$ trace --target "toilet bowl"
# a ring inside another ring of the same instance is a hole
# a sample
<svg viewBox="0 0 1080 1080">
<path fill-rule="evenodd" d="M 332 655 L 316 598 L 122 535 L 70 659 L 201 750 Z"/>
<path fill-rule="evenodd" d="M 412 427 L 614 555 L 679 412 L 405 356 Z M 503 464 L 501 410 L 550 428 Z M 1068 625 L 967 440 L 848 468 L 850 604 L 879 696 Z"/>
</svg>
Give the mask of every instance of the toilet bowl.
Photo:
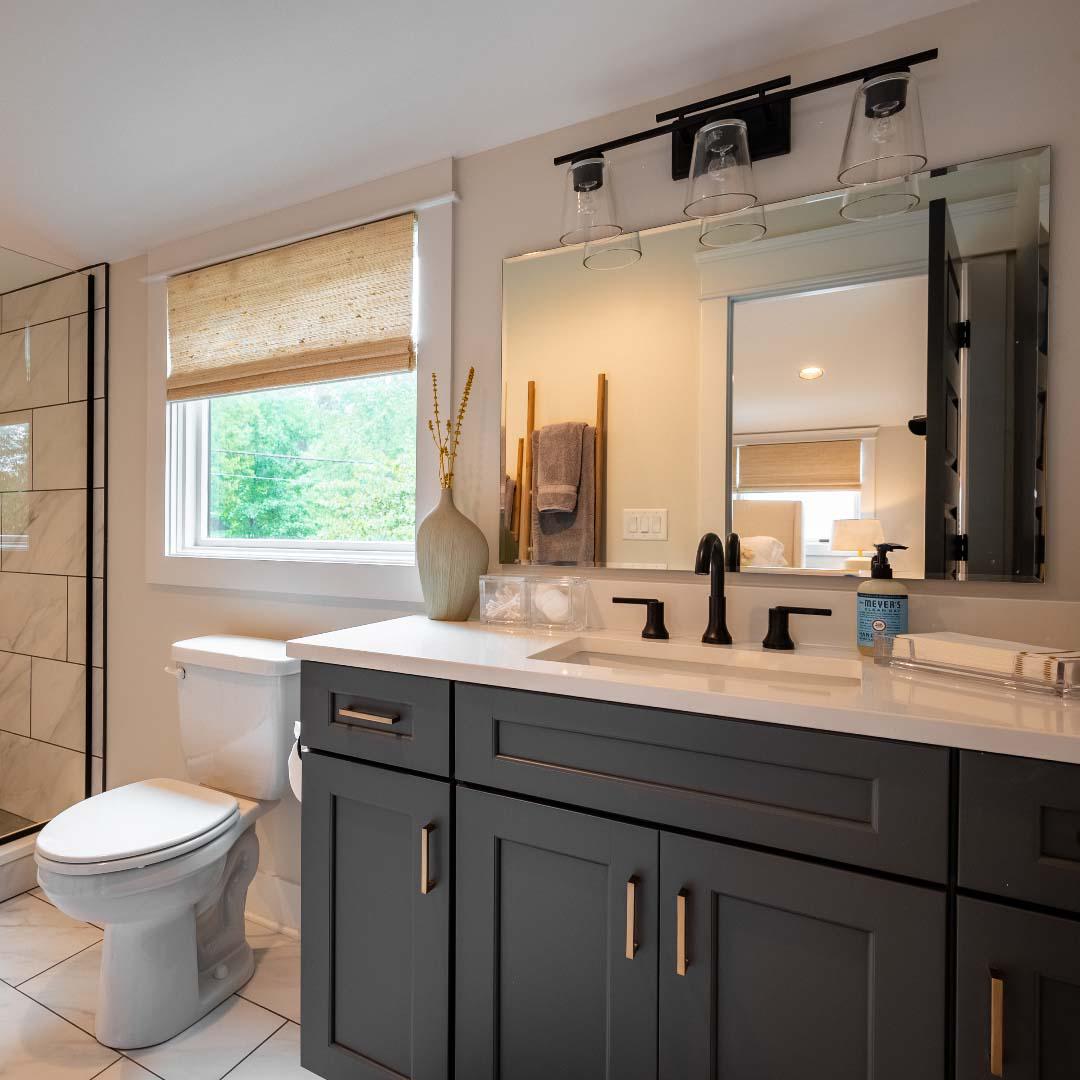
<svg viewBox="0 0 1080 1080">
<path fill-rule="evenodd" d="M 242 986 L 253 975 L 253 954 L 245 938 L 244 915 L 247 891 L 257 869 L 259 850 L 254 824 L 284 792 L 291 728 L 299 710 L 298 662 L 284 656 L 284 643 L 259 639 L 218 637 L 179 643 L 173 649 L 181 701 L 181 730 L 190 773 L 202 783 L 164 779 L 146 780 L 110 790 L 63 811 L 40 832 L 35 855 L 40 886 L 55 906 L 73 917 L 105 927 L 95 1024 L 98 1041 L 119 1050 L 162 1043 L 189 1026 Z"/>
</svg>

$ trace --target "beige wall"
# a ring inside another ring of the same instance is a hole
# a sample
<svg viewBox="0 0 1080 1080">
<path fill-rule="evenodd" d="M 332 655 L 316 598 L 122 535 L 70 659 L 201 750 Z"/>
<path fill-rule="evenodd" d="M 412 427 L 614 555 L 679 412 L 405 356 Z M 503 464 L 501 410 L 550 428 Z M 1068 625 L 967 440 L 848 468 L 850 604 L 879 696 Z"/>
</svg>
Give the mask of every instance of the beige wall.
<svg viewBox="0 0 1080 1080">
<path fill-rule="evenodd" d="M 896 574 L 922 576 L 924 565 L 925 545 L 924 541 L 925 519 L 925 440 L 913 436 L 906 427 L 889 426 L 878 429 L 875 456 L 875 514 L 882 524 L 887 541 L 905 544 L 909 550 L 893 552 L 890 561 Z"/>
<path fill-rule="evenodd" d="M 562 175 L 550 165 L 552 156 L 649 126 L 657 109 L 782 73 L 797 83 L 936 45 L 942 59 L 918 70 L 932 166 L 1047 143 L 1054 144 L 1053 269 L 1049 427 L 1051 473 L 1048 585 L 968 585 L 961 596 L 942 583 L 914 583 L 913 621 L 920 627 L 971 629 L 1044 641 L 1049 625 L 1068 626 L 1080 608 L 1031 604 L 1032 600 L 1080 601 L 1080 563 L 1066 556 L 1080 543 L 1080 506 L 1075 497 L 1071 464 L 1080 459 L 1080 430 L 1067 419 L 1080 397 L 1080 366 L 1075 356 L 1080 335 L 1080 306 L 1067 300 L 1080 292 L 1080 204 L 1069 195 L 1080 188 L 1080 7 L 1072 0 L 986 1 L 709 86 L 692 87 L 661 101 L 461 160 L 456 165 L 454 336 L 457 392 L 471 363 L 478 372 L 458 474 L 459 503 L 480 521 L 496 551 L 500 462 L 500 297 L 503 257 L 553 246 L 558 230 Z M 162 671 L 171 641 L 202 632 L 239 632 L 291 636 L 386 617 L 387 606 L 150 586 L 144 574 L 145 320 L 144 261 L 136 258 L 113 268 L 112 317 L 109 683 L 109 781 L 113 785 L 147 775 L 182 775 L 174 687 Z M 762 196 L 768 201 L 833 187 L 851 91 L 843 88 L 794 103 L 794 153 L 756 168 Z M 683 188 L 668 179 L 667 145 L 658 140 L 619 152 L 623 217 L 640 228 L 672 221 L 680 216 Z M 300 879 L 295 805 L 279 809 L 264 831 L 263 867 L 287 883 Z M 759 630 L 762 602 L 782 589 L 811 588 L 827 598 L 831 593 L 819 582 L 745 576 L 732 591 L 733 624 Z M 686 573 L 661 577 L 648 590 L 689 596 L 703 606 L 704 584 Z M 630 626 L 640 613 L 614 612 L 606 602 L 593 613 Z M 618 572 L 598 571 L 598 589 L 607 595 Z M 973 600 L 1005 596 L 1016 603 Z M 620 576 L 648 582 L 648 573 Z"/>
</svg>

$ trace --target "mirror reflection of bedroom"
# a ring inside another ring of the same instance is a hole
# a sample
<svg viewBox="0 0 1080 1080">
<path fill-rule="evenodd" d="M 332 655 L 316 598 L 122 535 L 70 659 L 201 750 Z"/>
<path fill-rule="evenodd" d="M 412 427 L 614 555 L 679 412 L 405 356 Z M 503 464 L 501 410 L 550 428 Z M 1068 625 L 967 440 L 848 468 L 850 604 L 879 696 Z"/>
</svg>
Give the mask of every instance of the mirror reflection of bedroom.
<svg viewBox="0 0 1080 1080">
<path fill-rule="evenodd" d="M 868 571 L 874 544 L 886 541 L 907 546 L 890 557 L 898 577 L 924 576 L 925 440 L 920 423 L 926 412 L 927 279 L 924 273 L 808 290 L 737 299 L 732 306 L 732 528 L 741 536 L 743 569 L 771 568 L 846 574 Z"/>
</svg>

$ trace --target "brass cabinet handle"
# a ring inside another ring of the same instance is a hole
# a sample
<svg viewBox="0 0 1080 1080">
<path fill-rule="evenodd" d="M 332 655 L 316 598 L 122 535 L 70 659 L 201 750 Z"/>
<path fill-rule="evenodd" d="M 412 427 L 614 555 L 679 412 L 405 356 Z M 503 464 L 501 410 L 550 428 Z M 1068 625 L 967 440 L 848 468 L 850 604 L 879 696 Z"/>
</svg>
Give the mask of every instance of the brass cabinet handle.
<svg viewBox="0 0 1080 1080">
<path fill-rule="evenodd" d="M 429 823 L 421 828 L 420 838 L 421 842 L 420 887 L 420 893 L 426 895 L 435 887 L 435 882 L 430 879 L 430 838 L 436 827 L 434 823 Z"/>
<path fill-rule="evenodd" d="M 637 947 L 636 934 L 636 878 L 631 877 L 626 884 L 626 917 L 625 940 L 625 957 L 630 960 L 634 959 Z"/>
<path fill-rule="evenodd" d="M 676 965 L 675 969 L 678 976 L 685 976 L 687 971 L 688 963 L 686 951 L 686 917 L 687 895 L 686 890 L 680 890 L 676 897 Z"/>
<path fill-rule="evenodd" d="M 400 717 L 394 714 L 388 715 L 383 715 L 371 713 L 345 708 L 339 708 L 338 713 L 339 717 L 345 719 L 366 721 L 388 726 L 397 723 Z"/>
<path fill-rule="evenodd" d="M 991 1077 L 1003 1077 L 1004 997 L 1004 978 L 992 974 L 990 988 L 990 1041 L 989 1052 Z"/>
</svg>

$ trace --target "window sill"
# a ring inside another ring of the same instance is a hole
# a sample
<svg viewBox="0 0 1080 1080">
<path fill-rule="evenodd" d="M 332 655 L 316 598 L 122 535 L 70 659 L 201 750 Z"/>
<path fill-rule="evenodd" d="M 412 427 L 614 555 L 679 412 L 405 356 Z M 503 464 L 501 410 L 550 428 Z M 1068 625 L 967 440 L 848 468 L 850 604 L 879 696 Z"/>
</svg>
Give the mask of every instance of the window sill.
<svg viewBox="0 0 1080 1080">
<path fill-rule="evenodd" d="M 340 552 L 335 552 L 335 559 L 302 557 L 296 551 L 253 556 L 248 550 L 238 555 L 226 549 L 185 553 L 150 555 L 146 566 L 148 582 L 162 585 L 321 597 L 346 598 L 414 604 L 423 600 L 413 554 L 409 552 L 407 561 L 392 562 L 368 557 L 343 562 Z"/>
</svg>

